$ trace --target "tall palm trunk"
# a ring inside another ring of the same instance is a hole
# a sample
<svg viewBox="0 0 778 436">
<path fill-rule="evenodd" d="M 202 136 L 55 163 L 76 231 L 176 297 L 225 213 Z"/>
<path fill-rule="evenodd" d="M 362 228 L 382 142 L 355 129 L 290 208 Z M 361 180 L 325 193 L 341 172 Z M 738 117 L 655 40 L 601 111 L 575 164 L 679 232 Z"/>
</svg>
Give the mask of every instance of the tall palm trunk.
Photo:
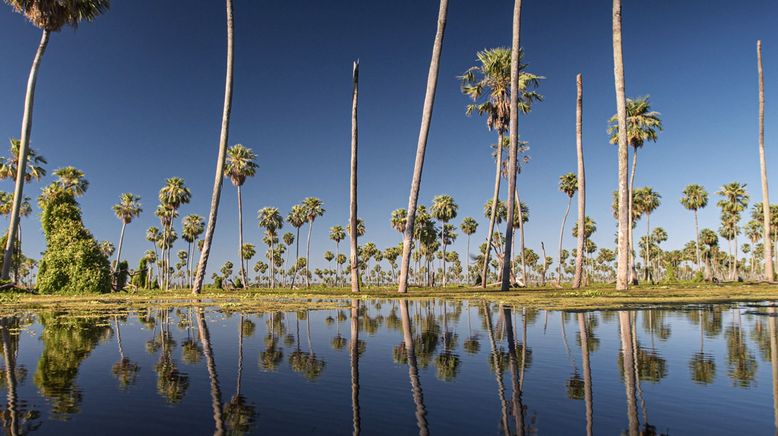
<svg viewBox="0 0 778 436">
<path fill-rule="evenodd" d="M 336 287 L 340 285 L 340 264 L 339 264 L 337 259 L 338 259 L 340 254 L 339 251 L 339 241 L 336 241 L 336 256 L 335 260 L 336 270 L 336 275 L 335 279 Z"/>
<path fill-rule="evenodd" d="M 353 435 L 358 436 L 361 431 L 360 406 L 359 403 L 359 340 L 359 302 L 356 298 L 351 300 L 351 338 L 350 349 L 351 377 L 352 399 L 352 409 Z"/>
<path fill-rule="evenodd" d="M 426 409 L 424 404 L 423 391 L 420 383 L 414 341 L 412 336 L 409 310 L 407 301 L 401 298 L 400 302 L 401 322 L 403 330 L 403 339 L 407 355 L 409 377 L 411 385 L 413 399 L 416 407 L 415 414 L 420 436 L 426 436 L 429 434 L 428 425 L 426 417 Z"/>
<path fill-rule="evenodd" d="M 122 248 L 126 225 L 127 223 L 123 220 L 122 223 L 119 241 L 118 243 L 117 254 L 116 262 L 114 267 L 114 271 L 117 272 L 118 270 L 121 257 Z"/>
<path fill-rule="evenodd" d="M 776 314 L 775 307 L 769 307 L 767 312 L 771 315 L 768 318 L 768 326 L 770 338 L 770 355 L 772 374 L 772 389 L 774 416 L 774 425 L 777 431 L 778 429 L 778 338 L 776 335 Z"/>
<path fill-rule="evenodd" d="M 628 206 L 629 223 L 628 232 L 629 248 L 628 255 L 630 268 L 629 273 L 630 279 L 629 281 L 634 285 L 638 285 L 637 271 L 635 262 L 633 234 L 634 230 L 633 222 L 634 204 L 633 198 L 634 188 L 634 182 L 636 170 L 637 158 L 637 147 L 633 147 L 633 156 L 629 179 L 628 196 L 629 208 Z"/>
<path fill-rule="evenodd" d="M 205 234 L 203 247 L 199 261 L 197 272 L 192 291 L 195 295 L 200 293 L 205 275 L 216 225 L 224 172 L 224 165 L 229 133 L 230 116 L 232 100 L 233 74 L 234 30 L 232 0 L 226 0 L 227 48 L 225 88 L 225 94 L 219 145 L 214 182 L 208 221 Z"/>
<path fill-rule="evenodd" d="M 275 289 L 275 265 L 274 248 L 273 239 L 274 235 L 270 235 L 270 260 L 271 284 L 271 288 Z"/>
<path fill-rule="evenodd" d="M 511 260 L 513 237 L 514 207 L 518 207 L 521 216 L 521 202 L 514 203 L 514 196 L 518 194 L 516 185 L 517 171 L 518 137 L 518 100 L 520 91 L 519 86 L 519 69 L 521 0 L 514 0 L 512 37 L 510 99 L 509 148 L 507 210 L 507 224 L 504 246 L 503 261 L 501 273 L 501 291 L 508 291 L 511 285 L 510 281 L 512 264 Z M 523 272 L 523 278 L 526 286 L 526 269 L 522 260 Z M 522 221 L 520 216 L 519 220 L 520 226 Z M 498 150 L 503 144 L 499 143 Z"/>
<path fill-rule="evenodd" d="M 647 281 L 653 282 L 653 271 L 651 271 L 651 257 L 650 253 L 651 247 L 651 235 L 650 218 L 650 214 L 646 213 L 646 255 L 645 264 L 646 272 L 645 276 Z"/>
<path fill-rule="evenodd" d="M 628 159 L 627 141 L 626 98 L 624 78 L 624 69 L 622 47 L 622 13 L 621 0 L 613 0 L 612 23 L 613 33 L 614 81 L 616 96 L 618 127 L 618 195 L 619 199 L 618 222 L 618 243 L 617 276 L 616 290 L 627 290 L 629 275 L 629 241 L 628 235 L 630 224 L 628 205 L 627 173 Z"/>
<path fill-rule="evenodd" d="M 447 283 L 446 268 L 446 252 L 447 246 L 445 242 L 445 235 L 443 235 L 443 231 L 441 231 L 441 236 L 443 249 L 442 264 L 442 268 L 443 274 L 442 283 L 443 287 L 445 287 Z"/>
<path fill-rule="evenodd" d="M 352 117 L 351 162 L 350 203 L 350 222 L 349 227 L 350 249 L 351 292 L 360 292 L 358 257 L 358 236 L 357 232 L 358 216 L 357 198 L 358 154 L 358 91 L 359 63 L 357 60 L 353 65 Z"/>
<path fill-rule="evenodd" d="M 576 289 L 581 288 L 583 272 L 583 260 L 585 236 L 585 210 L 586 194 L 584 162 L 582 141 L 583 93 L 582 75 L 578 74 L 576 79 L 577 87 L 576 132 L 577 168 L 578 196 L 577 249 L 575 263 L 575 272 L 572 285 L 572 288 Z"/>
<path fill-rule="evenodd" d="M 20 219 L 20 214 L 23 198 L 23 192 L 32 124 L 32 120 L 35 90 L 40 62 L 45 52 L 49 39 L 49 30 L 43 30 L 40 42 L 34 58 L 29 75 L 26 91 L 20 139 L 19 151 L 13 201 L 9 223 L 8 237 L 6 242 L 2 270 L 2 279 L 8 280 L 13 259 L 14 245 L 17 229 Z"/>
<path fill-rule="evenodd" d="M 470 234 L 466 234 L 467 243 L 466 264 L 466 274 L 467 284 L 469 285 L 471 284 L 470 263 Z"/>
<path fill-rule="evenodd" d="M 415 217 L 427 143 L 435 97 L 442 46 L 446 23 L 448 0 L 440 0 L 436 32 L 428 76 L 417 148 L 408 204 L 405 231 L 403 237 L 403 247 L 398 292 L 403 293 L 407 292 L 408 280 L 411 252 L 411 245 L 415 222 Z"/>
<path fill-rule="evenodd" d="M 521 203 L 520 199 L 518 185 L 515 191 L 515 204 L 519 205 L 518 210 L 518 223 L 521 259 L 522 273 L 522 286 L 527 286 L 528 280 L 527 275 L 525 246 L 524 229 L 524 225 L 523 212 L 520 207 Z"/>
<path fill-rule="evenodd" d="M 306 248 L 306 272 L 305 276 L 306 282 L 306 287 L 310 288 L 310 274 L 309 270 L 310 260 L 310 246 L 312 230 L 313 220 L 310 220 L 309 223 Z"/>
<path fill-rule="evenodd" d="M 240 270 L 242 286 L 245 288 L 247 287 L 247 281 L 245 263 L 243 253 L 243 207 L 241 187 L 242 186 L 238 185 L 237 186 L 238 218 L 239 244 L 239 248 Z"/>
<path fill-rule="evenodd" d="M 187 248 L 187 281 L 190 287 L 192 286 L 192 276 L 191 272 L 192 260 L 192 254 L 193 254 L 191 249 L 192 243 L 188 241 Z"/>
<path fill-rule="evenodd" d="M 589 337 L 587 327 L 585 323 L 585 317 L 584 313 L 578 312 L 578 319 L 582 358 L 582 363 L 584 375 L 584 395 L 586 411 L 586 432 L 587 436 L 591 436 L 593 433 L 593 412 L 592 389 L 591 366 L 590 364 L 588 339 Z"/>
<path fill-rule="evenodd" d="M 15 323 L 11 321 L 14 318 L 7 318 L 0 321 L 0 328 L 2 331 L 2 347 L 5 370 L 5 377 L 7 404 L 7 408 L 4 413 L 8 418 L 7 422 L 4 422 L 4 427 L 8 428 L 8 434 L 15 436 L 19 434 L 19 426 L 17 405 L 18 401 L 17 389 L 16 366 L 16 356 L 9 330 Z"/>
<path fill-rule="evenodd" d="M 557 287 L 561 286 L 562 270 L 562 260 L 563 242 L 563 238 L 566 222 L 571 207 L 572 197 L 573 196 L 569 196 L 567 204 L 560 229 L 559 244 L 559 252 L 557 274 L 557 278 L 556 283 Z"/>
<path fill-rule="evenodd" d="M 206 359 L 206 365 L 209 376 L 213 417 L 215 425 L 214 435 L 220 435 L 224 434 L 224 423 L 220 388 L 213 351 L 210 340 L 210 336 L 208 328 L 203 312 L 203 308 L 197 308 L 196 315 L 200 341 L 203 348 L 203 353 Z"/>
<path fill-rule="evenodd" d="M 501 179 L 502 155 L 502 150 L 503 134 L 500 130 L 498 133 L 498 139 L 496 161 L 495 181 L 491 207 L 487 238 L 486 251 L 484 255 L 484 264 L 482 270 L 482 282 L 481 284 L 482 288 L 486 288 L 487 284 L 488 271 L 489 267 L 489 260 L 492 247 L 492 241 L 497 212 L 497 204 L 499 200 L 499 194 Z M 509 221 L 508 228 L 511 225 Z"/>
<path fill-rule="evenodd" d="M 772 241 L 770 236 L 771 212 L 769 202 L 769 195 L 764 140 L 764 115 L 765 107 L 764 84 L 762 60 L 762 43 L 760 39 L 757 43 L 758 74 L 759 90 L 759 147 L 761 180 L 763 213 L 764 254 L 765 270 L 765 280 L 772 282 L 774 279 L 774 270 L 772 260 Z"/>
</svg>

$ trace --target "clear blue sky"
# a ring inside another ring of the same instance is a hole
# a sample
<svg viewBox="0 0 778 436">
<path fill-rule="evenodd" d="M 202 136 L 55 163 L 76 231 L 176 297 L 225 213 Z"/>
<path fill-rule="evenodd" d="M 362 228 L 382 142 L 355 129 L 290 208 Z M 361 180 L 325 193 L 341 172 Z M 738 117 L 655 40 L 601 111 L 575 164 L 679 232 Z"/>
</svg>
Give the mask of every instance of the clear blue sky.
<svg viewBox="0 0 778 436">
<path fill-rule="evenodd" d="M 247 242 L 262 245 L 255 219 L 258 208 L 276 205 L 283 213 L 306 196 L 319 196 L 328 212 L 314 224 L 313 266 L 324 265 L 320 253 L 335 246 L 327 239 L 328 227 L 346 222 L 348 215 L 351 61 L 361 59 L 360 118 L 360 213 L 368 226 L 363 242 L 372 241 L 384 249 L 400 240 L 389 224 L 390 211 L 406 205 L 438 5 L 434 0 L 366 1 L 235 0 L 235 93 L 230 141 L 252 147 L 259 156 L 260 171 L 244 188 Z M 71 164 L 84 170 L 92 184 L 82 202 L 86 224 L 99 240 L 117 241 L 120 225 L 110 209 L 121 192 L 131 191 L 143 197 L 144 214 L 128 227 L 125 252 L 134 265 L 149 245 L 144 238 L 146 227 L 159 224 L 153 214 L 159 189 L 167 177 L 182 176 L 193 191 L 193 201 L 180 212 L 207 215 L 212 183 L 224 89 L 225 33 L 224 2 L 196 0 L 189 2 L 114 1 L 112 9 L 97 21 L 53 35 L 39 75 L 32 145 L 49 159 L 49 170 Z M 679 205 L 680 192 L 687 183 L 701 183 L 713 194 L 723 182 L 746 182 L 753 199 L 761 199 L 758 176 L 756 39 L 763 38 L 766 79 L 766 143 L 770 175 L 778 174 L 778 29 L 778 3 L 767 0 L 747 0 L 736 4 L 722 0 L 624 1 L 624 46 L 628 97 L 650 94 L 654 108 L 662 113 L 665 129 L 657 144 L 649 144 L 639 156 L 636 185 L 650 185 L 663 195 L 663 204 L 652 218 L 652 225 L 663 226 L 671 235 L 666 247 L 680 247 L 693 236 L 692 216 Z M 530 142 L 531 160 L 519 178 L 520 191 L 532 214 L 526 230 L 527 246 L 539 252 L 541 240 L 553 256 L 566 197 L 557 190 L 558 175 L 575 169 L 575 74 L 584 74 L 584 142 L 588 179 L 588 213 L 597 223 L 596 244 L 612 247 L 615 227 L 610 208 L 611 192 L 616 188 L 616 153 L 606 134 L 607 120 L 614 111 L 610 1 L 523 1 L 522 42 L 531 71 L 547 77 L 540 89 L 546 100 L 520 121 L 521 138 Z M 474 216 L 481 222 L 474 245 L 485 237 L 484 201 L 491 196 L 494 166 L 489 147 L 495 137 L 478 117 L 466 118 L 457 76 L 473 65 L 476 50 L 510 44 L 512 1 L 451 1 L 420 201 L 428 204 L 436 194 L 451 193 L 460 205 L 459 217 Z M 24 87 L 40 32 L 4 4 L 0 9 L 0 139 L 19 136 Z M 210 270 L 214 272 L 225 259 L 235 260 L 237 243 L 235 189 L 226 182 Z M 35 257 L 45 246 L 37 219 L 24 220 L 24 249 Z M 701 214 L 701 226 L 719 227 L 715 200 Z M 26 193 L 36 196 L 45 182 L 28 184 Z M 569 221 L 565 236 L 567 247 L 573 244 Z M 465 239 L 461 235 L 454 248 L 464 252 Z M 773 199 L 778 193 L 778 177 L 772 177 Z M 0 189 L 11 191 L 12 184 L 6 180 Z"/>
</svg>

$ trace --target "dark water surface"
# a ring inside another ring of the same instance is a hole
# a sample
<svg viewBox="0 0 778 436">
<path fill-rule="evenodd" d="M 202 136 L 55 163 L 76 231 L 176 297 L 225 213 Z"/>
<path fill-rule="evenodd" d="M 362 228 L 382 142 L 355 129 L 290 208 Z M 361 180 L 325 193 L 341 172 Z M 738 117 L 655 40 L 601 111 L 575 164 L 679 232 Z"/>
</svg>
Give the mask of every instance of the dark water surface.
<svg viewBox="0 0 778 436">
<path fill-rule="evenodd" d="M 427 301 L 355 300 L 336 310 L 265 313 L 230 313 L 223 310 L 160 307 L 120 316 L 72 317 L 49 311 L 0 319 L 2 424 L 5 433 L 78 434 L 209 434 L 213 433 L 318 434 L 626 434 L 775 434 L 778 415 L 778 343 L 775 310 L 770 304 L 697 306 L 630 311 L 550 312 L 480 303 Z"/>
</svg>

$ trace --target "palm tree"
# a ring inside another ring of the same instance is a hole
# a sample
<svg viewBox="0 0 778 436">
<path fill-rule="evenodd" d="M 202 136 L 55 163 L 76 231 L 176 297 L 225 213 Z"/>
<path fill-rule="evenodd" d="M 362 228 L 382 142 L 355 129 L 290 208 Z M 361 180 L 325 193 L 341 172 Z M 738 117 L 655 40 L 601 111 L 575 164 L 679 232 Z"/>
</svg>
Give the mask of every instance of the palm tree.
<svg viewBox="0 0 778 436">
<path fill-rule="evenodd" d="M 735 247 L 735 258 L 730 269 L 731 279 L 734 280 L 737 272 L 737 235 L 739 232 L 738 225 L 742 212 L 747 206 L 750 197 L 746 190 L 746 184 L 741 184 L 737 182 L 732 182 L 722 186 L 717 194 L 723 198 L 716 203 L 722 210 L 722 216 L 727 215 L 727 219 L 722 218 L 726 225 L 733 227 L 732 232 L 732 237 Z"/>
<path fill-rule="evenodd" d="M 244 286 L 247 282 L 245 263 L 242 255 L 243 239 L 243 208 L 241 188 L 247 177 L 253 177 L 256 173 L 258 166 L 255 161 L 257 155 L 250 149 L 240 144 L 236 144 L 227 150 L 226 162 L 224 170 L 224 176 L 229 178 L 237 190 L 238 212 L 239 248 L 241 280 Z"/>
<path fill-rule="evenodd" d="M 398 292 L 403 293 L 407 292 L 408 280 L 411 252 L 411 245 L 414 233 L 415 218 L 423 166 L 435 97 L 442 46 L 446 23 L 447 15 L 448 0 L 440 0 L 436 34 L 434 41 L 426 88 L 414 167 L 410 190 L 405 233 L 403 237 L 403 248 Z M 354 279 L 358 277 L 356 250 L 356 240 L 352 237 L 352 289 L 358 291 L 358 288 L 354 288 Z M 352 207 L 352 228 L 356 215 L 356 207 Z"/>
<path fill-rule="evenodd" d="M 466 265 L 467 283 L 470 284 L 471 283 L 470 276 L 470 239 L 471 235 L 477 231 L 478 223 L 474 218 L 470 217 L 465 217 L 460 226 L 461 232 L 467 236 L 467 246 Z"/>
<path fill-rule="evenodd" d="M 173 220 L 177 217 L 180 206 L 189 203 L 191 199 L 191 191 L 185 185 L 184 179 L 177 177 L 167 178 L 164 186 L 159 190 L 159 197 L 160 205 L 170 213 L 169 217 L 165 222 L 165 227 L 163 231 L 163 239 L 168 240 L 171 233 Z M 169 283 L 169 277 L 168 270 L 170 263 L 170 247 L 167 242 L 163 254 L 163 261 L 165 264 L 165 289 L 167 290 Z M 164 211 L 160 211 L 159 215 L 164 215 Z"/>
<path fill-rule="evenodd" d="M 352 126 L 350 176 L 350 209 L 349 226 L 354 231 L 349 231 L 350 241 L 351 277 L 351 284 L 352 292 L 359 292 L 358 252 L 357 233 L 358 207 L 357 195 L 358 181 L 358 94 L 359 61 L 353 63 L 352 77 L 353 81 L 352 98 Z"/>
<path fill-rule="evenodd" d="M 618 224 L 617 237 L 618 253 L 616 290 L 626 290 L 628 286 L 629 270 L 629 242 L 628 233 L 631 229 L 630 214 L 628 207 L 630 200 L 627 185 L 628 150 L 627 121 L 624 70 L 622 47 L 622 9 L 621 0 L 613 0 L 612 18 L 614 72 L 614 83 L 616 98 L 618 131 Z"/>
<path fill-rule="evenodd" d="M 767 176 L 764 140 L 764 111 L 765 105 L 763 72 L 762 59 L 762 44 L 760 39 L 757 44 L 759 95 L 759 144 L 760 168 L 762 195 L 763 219 L 763 234 L 770 235 L 771 213 L 769 203 L 768 181 Z M 774 279 L 774 270 L 772 262 L 772 241 L 770 237 L 764 237 L 764 244 L 765 281 L 772 282 Z"/>
<path fill-rule="evenodd" d="M 458 209 L 458 206 L 450 195 L 438 195 L 433 199 L 433 203 L 431 209 L 431 213 L 432 217 L 444 224 L 442 227 L 440 238 L 443 249 L 443 255 L 442 259 L 443 267 L 443 286 L 445 287 L 447 283 L 446 274 L 446 249 L 449 236 L 447 236 L 446 225 L 449 221 L 456 218 Z"/>
<path fill-rule="evenodd" d="M 468 116 L 475 112 L 481 115 L 486 115 L 488 129 L 497 131 L 498 136 L 497 149 L 497 163 L 495 175 L 495 185 L 492 200 L 492 204 L 496 206 L 499 196 L 502 166 L 502 149 L 504 145 L 504 134 L 508 130 L 510 121 L 512 53 L 508 48 L 497 48 L 480 51 L 476 54 L 479 64 L 470 68 L 460 77 L 462 84 L 462 92 L 473 99 L 476 103 L 467 105 L 466 112 Z M 526 72 L 526 65 L 520 63 L 524 52 L 520 51 L 517 60 L 519 73 L 518 84 L 521 95 L 517 97 L 517 107 L 524 113 L 529 112 L 533 101 L 539 101 L 543 98 L 538 93 L 529 90 L 538 86 L 542 77 Z M 490 222 L 487 237 L 487 248 L 491 247 L 491 240 L 494 230 L 495 208 L 490 215 Z M 482 275 L 482 286 L 486 287 L 486 271 L 491 250 L 487 250 Z M 479 98 L 486 101 L 478 102 Z"/>
<path fill-rule="evenodd" d="M 191 267 L 193 254 L 191 248 L 192 243 L 198 240 L 198 239 L 204 230 L 204 222 L 203 217 L 195 214 L 185 215 L 182 221 L 182 238 L 187 242 L 188 246 L 187 250 L 188 256 L 187 274 L 189 286 L 192 287 L 192 274 Z"/>
<path fill-rule="evenodd" d="M 57 169 L 52 173 L 57 177 L 57 181 L 55 181 L 57 188 L 70 193 L 77 197 L 83 196 L 87 190 L 90 182 L 85 177 L 85 173 L 82 171 L 72 166 L 68 166 Z"/>
<path fill-rule="evenodd" d="M 346 238 L 344 227 L 337 225 L 330 228 L 329 238 L 336 243 L 336 259 L 340 257 L 339 247 L 339 243 Z M 340 283 L 340 265 L 337 263 L 336 283 Z"/>
<path fill-rule="evenodd" d="M 146 240 L 152 243 L 153 247 L 154 255 L 154 260 L 151 264 L 157 262 L 158 253 L 157 255 L 157 246 L 161 238 L 161 233 L 159 229 L 155 226 L 150 226 L 147 230 L 145 236 Z M 158 286 L 161 286 L 160 277 L 157 277 L 157 282 Z"/>
<path fill-rule="evenodd" d="M 763 235 L 763 225 L 758 221 L 753 219 L 744 225 L 743 231 L 746 236 L 755 247 L 758 242 L 762 239 Z M 752 252 L 750 274 L 753 276 L 756 271 L 754 267 L 758 265 L 755 257 L 756 251 L 755 248 Z"/>
<path fill-rule="evenodd" d="M 114 270 L 117 270 L 120 261 L 126 225 L 130 223 L 134 218 L 139 216 L 142 211 L 142 207 L 140 201 L 140 197 L 130 193 L 123 193 L 120 197 L 120 202 L 113 206 L 113 211 L 122 224 L 121 228 L 120 237 L 118 245 L 116 262 L 114 266 Z"/>
<path fill-rule="evenodd" d="M 708 194 L 702 185 L 694 184 L 690 184 L 683 190 L 683 196 L 680 201 L 683 206 L 688 210 L 693 211 L 694 218 L 695 232 L 696 255 L 698 271 L 702 268 L 701 263 L 698 218 L 698 210 L 706 207 L 708 202 Z"/>
<path fill-rule="evenodd" d="M 226 0 L 226 16 L 227 38 L 226 71 L 224 103 L 214 183 L 210 207 L 209 218 L 195 280 L 192 291 L 195 295 L 200 293 L 205 275 L 216 224 L 225 167 L 225 159 L 229 133 L 229 126 L 232 101 L 233 75 L 233 56 L 234 42 L 233 7 L 232 0 Z"/>
<path fill-rule="evenodd" d="M 313 223 L 317 217 L 323 216 L 325 210 L 323 207 L 323 202 L 319 199 L 315 197 L 309 197 L 304 199 L 302 204 L 308 224 L 308 231 L 306 249 L 306 286 L 310 288 L 310 274 L 309 270 L 310 260 L 310 248 L 312 229 Z"/>
<path fill-rule="evenodd" d="M 23 15 L 35 26 L 42 30 L 42 36 L 34 58 L 28 78 L 23 114 L 17 167 L 26 170 L 29 151 L 35 90 L 40 63 L 48 44 L 50 33 L 59 31 L 66 26 L 77 27 L 80 22 L 93 20 L 107 10 L 110 4 L 110 0 L 74 0 L 53 2 L 49 0 L 5 0 L 15 11 Z M 14 194 L 7 241 L 4 254 L 2 273 L 2 279 L 8 280 L 12 261 L 14 242 L 19 221 L 20 213 L 24 197 L 23 192 L 24 182 L 27 177 L 24 171 L 17 171 Z"/>
<path fill-rule="evenodd" d="M 572 288 L 580 288 L 583 274 L 583 263 L 584 241 L 582 235 L 585 222 L 585 190 L 585 175 L 582 140 L 582 113 L 583 95 L 582 74 L 577 74 L 577 99 L 576 124 L 577 173 L 578 195 L 578 221 L 579 235 L 577 239 L 577 247 L 575 263 L 575 269 Z"/>
<path fill-rule="evenodd" d="M 559 177 L 559 190 L 568 196 L 568 201 L 563 218 L 562 224 L 560 229 L 559 246 L 559 258 L 557 276 L 557 286 L 560 286 L 562 274 L 562 262 L 563 240 L 563 236 L 567 218 L 570 210 L 572 199 L 578 189 L 578 183 L 577 174 L 570 172 Z"/>
<path fill-rule="evenodd" d="M 659 133 L 663 128 L 659 112 L 652 111 L 648 96 L 632 99 L 626 99 L 626 117 L 627 144 L 633 148 L 632 166 L 629 178 L 629 193 L 633 192 L 637 161 L 637 152 L 647 141 L 656 142 Z M 619 126 L 618 113 L 609 119 L 609 128 L 608 132 L 611 136 L 610 143 L 615 144 L 619 142 Z M 629 250 L 630 254 L 633 246 L 632 227 L 628 227 Z M 630 265 L 633 276 L 635 272 L 634 258 L 630 256 Z M 633 210 L 632 195 L 628 194 L 629 201 L 629 211 Z M 637 282 L 637 276 L 632 277 L 633 284 Z"/>
<path fill-rule="evenodd" d="M 391 217 L 391 224 L 392 228 L 399 232 L 402 235 L 405 231 L 407 217 L 407 213 L 406 209 L 402 208 L 398 208 L 392 212 Z"/>
<path fill-rule="evenodd" d="M 296 229 L 296 254 L 295 265 L 299 264 L 299 249 L 300 229 L 307 221 L 306 211 L 304 205 L 293 205 L 286 219 L 288 223 Z M 294 287 L 294 285 L 297 273 L 295 269 L 294 275 L 293 273 L 290 287 Z"/>
<path fill-rule="evenodd" d="M 518 196 L 516 181 L 518 166 L 517 158 L 518 150 L 518 107 L 520 64 L 521 48 L 520 44 L 521 0 L 515 0 L 514 4 L 512 34 L 512 42 L 510 62 L 510 87 L 509 112 L 509 142 L 508 185 L 507 202 L 508 214 L 507 219 L 509 224 L 514 221 L 514 209 L 517 204 L 520 211 L 521 203 L 514 198 Z M 512 264 L 510 261 L 511 257 L 513 234 L 513 226 L 507 225 L 504 247 L 504 260 L 502 270 L 501 291 L 508 291 L 511 284 L 510 280 Z M 522 248 L 522 258 L 523 278 L 526 283 L 526 268 L 524 256 L 523 231 L 521 236 Z M 519 218 L 519 227 L 523 230 L 523 219 Z"/>
<path fill-rule="evenodd" d="M 271 282 L 271 288 L 275 288 L 275 261 L 273 241 L 277 234 L 277 231 L 283 227 L 283 219 L 280 214 L 278 209 L 273 207 L 266 207 L 258 210 L 258 217 L 259 227 L 264 229 L 269 240 L 270 256 Z"/>
<path fill-rule="evenodd" d="M 653 283 L 653 275 L 650 269 L 651 262 L 650 255 L 651 240 L 650 217 L 651 213 L 655 211 L 661 204 L 661 195 L 653 190 L 651 187 L 643 187 L 634 191 L 634 209 L 641 214 L 646 216 L 646 235 L 647 241 L 645 253 L 646 253 L 646 257 L 644 260 L 647 280 L 649 276 Z"/>
</svg>

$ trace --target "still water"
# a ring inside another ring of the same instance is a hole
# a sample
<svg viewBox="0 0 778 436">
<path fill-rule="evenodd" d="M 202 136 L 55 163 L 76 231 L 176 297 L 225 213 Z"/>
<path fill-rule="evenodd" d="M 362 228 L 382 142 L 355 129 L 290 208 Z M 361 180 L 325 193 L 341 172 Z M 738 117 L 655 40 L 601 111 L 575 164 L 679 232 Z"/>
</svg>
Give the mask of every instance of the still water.
<svg viewBox="0 0 778 436">
<path fill-rule="evenodd" d="M 778 417 L 778 346 L 776 309 L 770 304 L 694 306 L 626 311 L 550 312 L 478 302 L 355 300 L 338 309 L 267 313 L 237 313 L 197 307 L 157 307 L 114 316 L 72 316 L 50 311 L 0 318 L 2 425 L 6 434 L 76 434 L 88 429 L 97 434 L 209 434 L 213 433 L 318 434 L 715 434 L 775 434 Z"/>
</svg>

